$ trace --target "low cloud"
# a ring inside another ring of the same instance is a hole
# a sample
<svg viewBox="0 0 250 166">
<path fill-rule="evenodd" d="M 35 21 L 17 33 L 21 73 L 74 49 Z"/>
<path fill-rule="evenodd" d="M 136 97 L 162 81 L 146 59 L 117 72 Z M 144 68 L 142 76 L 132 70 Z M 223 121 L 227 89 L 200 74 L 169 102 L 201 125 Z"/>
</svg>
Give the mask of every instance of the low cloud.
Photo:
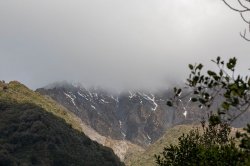
<svg viewBox="0 0 250 166">
<path fill-rule="evenodd" d="M 187 64 L 197 62 L 206 63 L 217 56 L 228 57 L 237 56 L 240 61 L 240 70 L 249 67 L 247 58 L 250 51 L 249 43 L 240 38 L 239 33 L 245 26 L 239 15 L 226 7 L 221 1 L 201 0 L 177 0 L 173 1 L 167 0 L 107 0 L 103 1 L 97 0 L 77 0 L 73 1 L 63 0 L 48 0 L 38 1 L 26 0 L 20 1 L 16 0 L 0 1 L 0 79 L 21 81 L 32 88 L 39 88 L 52 82 L 65 80 L 79 82 L 87 86 L 100 86 L 117 89 L 130 88 L 139 88 L 152 89 L 166 87 L 185 79 L 188 72 Z"/>
</svg>

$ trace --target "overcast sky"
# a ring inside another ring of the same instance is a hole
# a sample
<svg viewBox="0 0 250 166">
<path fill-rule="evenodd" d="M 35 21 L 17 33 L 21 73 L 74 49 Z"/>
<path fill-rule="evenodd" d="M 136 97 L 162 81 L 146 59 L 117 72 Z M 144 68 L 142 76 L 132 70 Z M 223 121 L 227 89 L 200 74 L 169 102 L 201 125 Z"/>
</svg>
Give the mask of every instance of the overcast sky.
<svg viewBox="0 0 250 166">
<path fill-rule="evenodd" d="M 218 56 L 227 57 L 238 56 L 241 70 L 250 68 L 250 43 L 243 40 L 238 34 L 246 27 L 238 13 L 232 11 L 219 0 L 38 0 L 0 0 L 0 79 L 8 81 L 13 80 L 18 80 L 33 89 L 41 87 L 53 82 L 65 80 L 79 82 L 87 86 L 98 85 L 110 88 L 147 88 L 151 89 L 168 86 L 172 83 L 180 82 L 186 78 L 188 71 L 187 64 L 197 62 L 206 63 Z"/>
</svg>

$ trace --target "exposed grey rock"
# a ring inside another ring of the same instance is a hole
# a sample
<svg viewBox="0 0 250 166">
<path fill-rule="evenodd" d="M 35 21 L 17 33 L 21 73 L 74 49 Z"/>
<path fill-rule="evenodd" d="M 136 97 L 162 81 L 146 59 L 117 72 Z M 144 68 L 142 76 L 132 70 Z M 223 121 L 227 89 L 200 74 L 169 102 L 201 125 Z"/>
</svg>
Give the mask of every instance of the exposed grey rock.
<svg viewBox="0 0 250 166">
<path fill-rule="evenodd" d="M 55 84 L 52 86 L 36 90 L 40 93 L 51 97 L 74 113 L 83 120 L 86 124 L 90 126 L 103 136 L 110 137 L 114 139 L 127 140 L 145 147 L 154 142 L 164 134 L 167 129 L 177 124 L 198 123 L 202 117 L 207 116 L 204 110 L 200 109 L 191 102 L 188 105 L 185 101 L 176 109 L 167 106 L 166 101 L 173 95 L 172 90 L 168 91 L 168 90 L 152 94 L 147 92 L 137 91 L 131 92 L 131 91 L 114 94 L 108 92 L 101 89 L 86 89 L 79 85 L 73 85 L 65 83 Z M 240 118 L 241 120 L 234 122 L 234 126 L 241 127 L 245 122 L 249 122 L 250 116 L 245 116 Z"/>
</svg>

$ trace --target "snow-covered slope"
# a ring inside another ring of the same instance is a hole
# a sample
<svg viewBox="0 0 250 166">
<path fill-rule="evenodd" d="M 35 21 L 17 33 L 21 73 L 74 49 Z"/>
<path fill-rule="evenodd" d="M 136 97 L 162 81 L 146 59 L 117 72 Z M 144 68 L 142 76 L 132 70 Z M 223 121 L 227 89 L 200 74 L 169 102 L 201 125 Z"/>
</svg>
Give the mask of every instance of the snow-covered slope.
<svg viewBox="0 0 250 166">
<path fill-rule="evenodd" d="M 37 91 L 44 95 L 48 95 L 74 113 L 84 121 L 88 125 L 97 131 L 101 135 L 120 140 L 128 140 L 139 145 L 146 147 L 154 142 L 163 135 L 166 129 L 173 126 L 175 124 L 187 123 L 197 119 L 198 116 L 194 116 L 186 113 L 184 109 L 174 110 L 166 106 L 166 102 L 171 93 L 167 91 L 163 91 L 159 93 L 152 93 L 140 91 L 130 91 L 114 94 L 108 92 L 101 89 L 85 89 L 80 85 L 64 84 L 56 85 L 56 83 L 53 87 L 37 89 Z"/>
</svg>

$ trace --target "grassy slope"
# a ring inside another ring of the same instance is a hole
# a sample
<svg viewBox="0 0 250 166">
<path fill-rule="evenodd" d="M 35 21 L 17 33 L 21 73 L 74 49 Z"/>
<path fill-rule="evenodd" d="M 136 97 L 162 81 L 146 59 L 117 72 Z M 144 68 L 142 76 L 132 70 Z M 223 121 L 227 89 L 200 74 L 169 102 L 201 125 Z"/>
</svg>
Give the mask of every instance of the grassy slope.
<svg viewBox="0 0 250 166">
<path fill-rule="evenodd" d="M 199 125 L 177 125 L 179 126 L 175 126 L 172 128 L 168 129 L 164 135 L 157 141 L 153 144 L 147 149 L 146 148 L 145 152 L 134 154 L 133 157 L 129 158 L 129 160 L 125 160 L 126 162 L 125 164 L 129 166 L 151 166 L 156 165 L 155 162 L 154 154 L 159 154 L 163 151 L 164 147 L 169 146 L 167 145 L 174 144 L 174 145 L 178 144 L 178 138 L 184 134 L 187 134 L 191 130 L 198 127 L 202 132 L 201 126 Z M 244 132 L 243 131 L 241 128 L 232 128 L 231 134 L 229 134 L 233 137 L 235 137 L 236 131 Z M 239 142 L 240 141 L 236 140 L 236 143 L 239 144 Z"/>
<path fill-rule="evenodd" d="M 70 113 L 67 109 L 59 105 L 54 101 L 48 97 L 45 97 L 36 92 L 32 91 L 22 84 L 16 81 L 13 81 L 8 84 L 7 85 L 1 82 L 0 83 L 0 100 L 3 100 L 15 102 L 20 104 L 25 103 L 31 103 L 41 107 L 42 108 L 48 112 L 50 112 L 55 115 L 59 117 L 64 119 L 68 124 L 72 125 L 72 128 L 76 129 L 80 131 L 81 131 L 81 125 L 74 120 L 74 114 Z M 3 86 L 7 86 L 7 90 L 3 90 Z"/>
<path fill-rule="evenodd" d="M 126 161 L 126 165 L 133 166 L 151 166 L 155 165 L 154 160 L 155 162 L 154 155 L 154 154 L 158 154 L 162 152 L 164 147 L 171 144 L 177 144 L 178 140 L 178 136 L 179 138 L 183 133 L 187 133 L 194 127 L 187 125 L 180 125 L 169 129 L 162 137 L 148 148 L 145 152 L 141 153 L 139 153 L 130 158 L 130 160 L 128 161 Z"/>
<path fill-rule="evenodd" d="M 97 143 L 92 141 L 81 132 L 81 125 L 74 121 L 74 116 L 62 107 L 57 105 L 53 100 L 44 97 L 30 90 L 23 85 L 17 82 L 11 82 L 8 84 L 0 83 L 0 164 L 7 165 L 55 165 L 113 165 L 122 165 L 117 157 L 113 153 L 111 149 L 102 146 Z"/>
</svg>

